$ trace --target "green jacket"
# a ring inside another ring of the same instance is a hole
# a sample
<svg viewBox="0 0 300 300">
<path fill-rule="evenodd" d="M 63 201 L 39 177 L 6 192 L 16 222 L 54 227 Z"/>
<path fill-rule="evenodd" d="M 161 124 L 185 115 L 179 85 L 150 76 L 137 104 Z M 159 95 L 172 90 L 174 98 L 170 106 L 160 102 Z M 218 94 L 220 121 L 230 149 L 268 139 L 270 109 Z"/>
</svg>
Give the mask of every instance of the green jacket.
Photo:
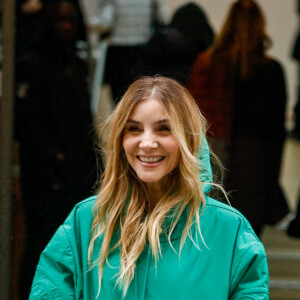
<svg viewBox="0 0 300 300">
<path fill-rule="evenodd" d="M 205 299 L 209 300 L 226 299 L 269 299 L 268 292 L 268 267 L 264 247 L 254 233 L 249 223 L 238 211 L 231 207 L 206 196 L 206 208 L 200 219 L 201 231 L 205 245 L 198 234 L 194 229 L 193 234 L 194 239 L 198 239 L 199 250 L 188 237 L 185 243 L 180 256 L 172 249 L 167 240 L 166 236 L 161 236 L 162 256 L 157 263 L 157 269 L 153 257 L 147 246 L 138 260 L 135 276 L 124 299 L 130 300 Z M 112 252 L 104 269 L 100 296 L 97 299 L 98 285 L 98 271 L 97 266 L 91 269 L 87 261 L 92 219 L 92 210 L 96 197 L 92 197 L 76 205 L 64 223 L 58 230 L 41 255 L 32 287 L 30 299 L 93 299 L 116 300 L 122 299 L 122 292 L 116 284 L 120 256 L 117 248 Z M 184 214 L 180 219 L 171 237 L 173 247 L 178 251 L 182 230 L 185 224 Z M 206 176 L 211 177 L 211 171 L 208 152 L 202 160 L 206 166 Z M 94 252 L 99 253 L 101 245 L 101 240 L 97 240 Z M 205 192 L 209 191 L 209 185 L 204 185 Z"/>
</svg>

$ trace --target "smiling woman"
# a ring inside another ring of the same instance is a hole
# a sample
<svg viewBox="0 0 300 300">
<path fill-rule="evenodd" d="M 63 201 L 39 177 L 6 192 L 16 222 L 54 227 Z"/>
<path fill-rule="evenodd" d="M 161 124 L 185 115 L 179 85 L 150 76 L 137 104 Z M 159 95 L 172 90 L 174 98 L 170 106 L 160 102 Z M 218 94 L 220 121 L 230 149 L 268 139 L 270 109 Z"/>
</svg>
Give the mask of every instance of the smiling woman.
<svg viewBox="0 0 300 300">
<path fill-rule="evenodd" d="M 208 193 L 213 185 L 208 147 L 205 139 L 206 123 L 191 95 L 185 88 L 172 79 L 157 76 L 140 78 L 130 86 L 105 125 L 107 165 L 97 195 L 86 200 L 77 205 L 42 253 L 31 292 L 31 299 L 40 299 L 44 297 L 82 299 L 159 299 L 268 299 L 268 268 L 264 248 L 247 221 L 238 211 L 209 197 Z"/>
</svg>

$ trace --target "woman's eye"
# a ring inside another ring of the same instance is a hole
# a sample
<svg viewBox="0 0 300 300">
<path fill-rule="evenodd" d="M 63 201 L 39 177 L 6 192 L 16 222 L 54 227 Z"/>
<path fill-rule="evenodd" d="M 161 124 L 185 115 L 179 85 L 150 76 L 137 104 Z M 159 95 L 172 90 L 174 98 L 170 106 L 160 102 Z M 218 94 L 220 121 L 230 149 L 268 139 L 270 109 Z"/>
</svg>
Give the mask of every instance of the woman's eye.
<svg viewBox="0 0 300 300">
<path fill-rule="evenodd" d="M 165 132 L 171 132 L 171 128 L 167 125 L 163 125 L 159 127 L 158 130 L 158 131 Z"/>
<path fill-rule="evenodd" d="M 129 126 L 127 130 L 130 132 L 139 132 L 142 130 L 140 128 L 135 126 L 131 126 L 130 128 Z"/>
</svg>

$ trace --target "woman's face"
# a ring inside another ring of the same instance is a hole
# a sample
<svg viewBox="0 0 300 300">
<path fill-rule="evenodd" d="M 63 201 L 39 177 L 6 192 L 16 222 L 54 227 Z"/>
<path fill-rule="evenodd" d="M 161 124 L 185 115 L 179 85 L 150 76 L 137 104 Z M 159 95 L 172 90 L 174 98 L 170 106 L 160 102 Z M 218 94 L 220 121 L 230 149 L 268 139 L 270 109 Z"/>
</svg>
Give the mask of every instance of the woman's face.
<svg viewBox="0 0 300 300">
<path fill-rule="evenodd" d="M 180 151 L 177 140 L 171 131 L 169 121 L 163 105 L 161 101 L 151 98 L 147 100 L 139 102 L 132 111 L 125 126 L 123 136 L 123 146 L 128 162 L 141 181 L 145 183 L 147 187 L 164 188 L 168 174 L 179 164 Z"/>
</svg>

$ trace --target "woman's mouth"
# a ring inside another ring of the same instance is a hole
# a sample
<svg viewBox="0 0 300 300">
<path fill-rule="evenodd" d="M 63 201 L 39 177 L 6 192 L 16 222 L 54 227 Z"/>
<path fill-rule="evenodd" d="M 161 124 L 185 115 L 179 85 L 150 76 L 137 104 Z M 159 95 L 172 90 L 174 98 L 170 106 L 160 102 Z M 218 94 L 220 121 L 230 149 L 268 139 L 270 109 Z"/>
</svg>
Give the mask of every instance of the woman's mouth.
<svg viewBox="0 0 300 300">
<path fill-rule="evenodd" d="M 141 162 L 148 163 L 156 163 L 161 161 L 166 157 L 164 156 L 137 156 L 137 157 Z"/>
</svg>

